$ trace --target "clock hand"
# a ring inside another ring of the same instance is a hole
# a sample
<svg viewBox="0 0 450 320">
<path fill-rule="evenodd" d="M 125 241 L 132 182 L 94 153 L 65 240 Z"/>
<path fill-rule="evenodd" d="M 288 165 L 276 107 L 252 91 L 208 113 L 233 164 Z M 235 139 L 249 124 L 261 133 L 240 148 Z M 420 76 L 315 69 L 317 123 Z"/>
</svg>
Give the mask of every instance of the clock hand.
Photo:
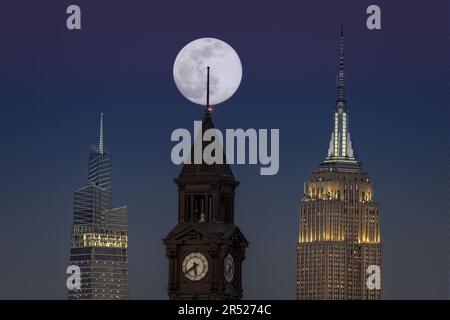
<svg viewBox="0 0 450 320">
<path fill-rule="evenodd" d="M 197 275 L 197 270 L 198 264 L 194 262 L 193 264 L 195 275 L 196 277 Z"/>
<path fill-rule="evenodd" d="M 197 267 L 195 265 L 195 264 L 194 262 L 193 266 L 192 266 L 184 272 L 186 273 L 184 274 L 187 274 L 192 270 Z"/>
<path fill-rule="evenodd" d="M 197 276 L 197 270 L 198 264 L 194 262 L 192 266 L 183 273 L 187 274 L 191 272 L 190 271 L 194 270 L 195 276 Z"/>
<path fill-rule="evenodd" d="M 231 270 L 231 266 L 229 265 L 227 265 L 226 275 L 227 274 L 228 275 L 229 274 Z"/>
</svg>

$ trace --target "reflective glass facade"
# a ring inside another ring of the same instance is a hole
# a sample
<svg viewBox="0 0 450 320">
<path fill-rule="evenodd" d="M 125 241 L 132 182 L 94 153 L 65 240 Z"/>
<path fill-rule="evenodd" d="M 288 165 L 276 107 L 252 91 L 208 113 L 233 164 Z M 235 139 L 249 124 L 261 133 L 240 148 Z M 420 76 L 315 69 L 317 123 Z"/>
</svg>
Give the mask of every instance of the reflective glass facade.
<svg viewBox="0 0 450 320">
<path fill-rule="evenodd" d="M 111 207 L 112 203 L 112 167 L 111 154 L 106 151 L 101 152 L 91 152 L 89 155 L 89 161 L 88 178 L 89 182 L 92 182 L 103 189 L 108 192 L 109 197 L 108 200 Z"/>
<path fill-rule="evenodd" d="M 89 158 L 88 181 L 87 185 L 75 191 L 74 196 L 74 217 L 72 231 L 70 257 L 70 265 L 79 265 L 81 272 L 81 288 L 77 290 L 71 290 L 68 294 L 69 299 L 128 299 L 128 213 L 127 206 L 112 208 L 112 175 L 111 156 L 109 152 L 103 150 L 103 128 L 101 120 L 101 126 L 100 149 L 90 153 Z"/>
</svg>

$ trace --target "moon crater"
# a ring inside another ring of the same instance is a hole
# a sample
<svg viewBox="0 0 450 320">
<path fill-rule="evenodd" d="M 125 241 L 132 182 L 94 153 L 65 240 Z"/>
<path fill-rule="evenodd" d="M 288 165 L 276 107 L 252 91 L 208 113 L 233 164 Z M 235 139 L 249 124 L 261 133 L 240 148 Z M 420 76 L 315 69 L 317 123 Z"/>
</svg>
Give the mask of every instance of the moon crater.
<svg viewBox="0 0 450 320">
<path fill-rule="evenodd" d="M 241 81 L 242 75 L 242 66 L 239 57 L 233 48 L 226 43 L 218 39 L 212 38 L 201 38 L 188 43 L 179 53 L 176 58 L 173 69 L 173 74 L 176 85 L 185 98 L 197 104 L 202 105 L 206 105 L 207 77 L 207 67 L 210 66 L 210 85 L 209 96 L 211 105 L 216 105 L 230 98 L 236 91 Z"/>
</svg>

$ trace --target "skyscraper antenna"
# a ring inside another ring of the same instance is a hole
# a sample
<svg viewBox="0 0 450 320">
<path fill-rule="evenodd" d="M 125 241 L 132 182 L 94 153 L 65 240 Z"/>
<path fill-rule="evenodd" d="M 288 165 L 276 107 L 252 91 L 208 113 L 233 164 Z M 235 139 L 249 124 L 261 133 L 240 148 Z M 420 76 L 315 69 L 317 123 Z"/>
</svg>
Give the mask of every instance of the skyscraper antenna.
<svg viewBox="0 0 450 320">
<path fill-rule="evenodd" d="M 341 25 L 340 39 L 339 54 L 339 63 L 337 79 L 337 89 L 338 97 L 337 101 L 343 102 L 345 101 L 345 97 L 344 76 L 344 28 L 342 23 Z"/>
<path fill-rule="evenodd" d="M 99 153 L 102 154 L 104 153 L 103 132 L 103 113 L 101 113 L 100 120 L 100 129 L 99 146 Z"/>
</svg>

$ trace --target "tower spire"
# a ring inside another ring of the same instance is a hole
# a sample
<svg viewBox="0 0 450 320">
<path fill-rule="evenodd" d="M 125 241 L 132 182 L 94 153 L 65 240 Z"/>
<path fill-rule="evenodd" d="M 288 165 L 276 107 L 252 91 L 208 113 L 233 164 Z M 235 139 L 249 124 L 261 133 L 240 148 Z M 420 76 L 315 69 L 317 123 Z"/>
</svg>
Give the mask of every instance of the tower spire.
<svg viewBox="0 0 450 320">
<path fill-rule="evenodd" d="M 337 102 L 345 102 L 345 97 L 344 76 L 344 28 L 342 23 L 341 28 L 340 36 L 339 57 L 339 63 L 337 79 Z"/>
<path fill-rule="evenodd" d="M 100 128 L 99 145 L 99 153 L 102 154 L 104 153 L 104 149 L 103 134 L 103 113 L 101 113 L 100 116 Z"/>
<path fill-rule="evenodd" d="M 211 110 L 212 110 L 209 102 L 209 98 L 210 84 L 210 66 L 207 66 L 207 84 L 206 101 L 205 112 L 208 116 L 209 115 Z"/>
<path fill-rule="evenodd" d="M 326 160 L 322 162 L 322 165 L 327 165 L 334 164 L 355 166 L 359 167 L 360 163 L 355 158 L 349 131 L 349 125 L 347 111 L 347 103 L 345 98 L 344 75 L 344 29 L 342 24 L 341 27 L 340 34 L 339 57 L 339 62 L 337 78 L 337 97 L 334 114 L 334 128 L 331 137 L 328 153 Z"/>
<path fill-rule="evenodd" d="M 210 68 L 211 67 L 207 66 L 207 91 L 206 95 L 207 93 L 207 99 L 206 106 L 208 109 L 209 105 L 209 72 Z"/>
</svg>

